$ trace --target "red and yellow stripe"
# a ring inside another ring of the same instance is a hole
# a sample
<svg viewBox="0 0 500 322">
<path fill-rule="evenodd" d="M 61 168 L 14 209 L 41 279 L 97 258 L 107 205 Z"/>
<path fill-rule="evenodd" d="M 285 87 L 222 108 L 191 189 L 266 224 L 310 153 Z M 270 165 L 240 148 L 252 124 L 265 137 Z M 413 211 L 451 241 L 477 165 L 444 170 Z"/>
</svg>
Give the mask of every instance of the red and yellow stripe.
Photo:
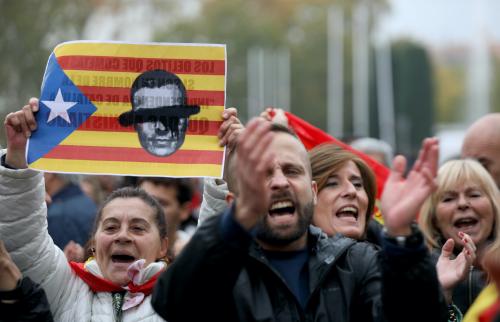
<svg viewBox="0 0 500 322">
<path fill-rule="evenodd" d="M 114 43 L 72 42 L 59 45 L 54 51 L 58 62 L 69 78 L 98 109 L 82 125 L 55 148 L 29 166 L 49 171 L 146 175 L 185 176 L 221 176 L 224 150 L 219 145 L 217 136 L 222 120 L 221 116 L 225 103 L 225 79 L 226 67 L 224 46 L 173 44 L 136 44 Z M 118 115 L 131 110 L 130 97 L 130 89 L 133 82 L 143 71 L 161 69 L 177 74 L 186 88 L 188 104 L 200 105 L 200 113 L 190 117 L 185 142 L 177 152 L 167 157 L 158 157 L 150 154 L 140 146 L 138 136 L 133 127 L 122 127 L 118 122 Z"/>
</svg>

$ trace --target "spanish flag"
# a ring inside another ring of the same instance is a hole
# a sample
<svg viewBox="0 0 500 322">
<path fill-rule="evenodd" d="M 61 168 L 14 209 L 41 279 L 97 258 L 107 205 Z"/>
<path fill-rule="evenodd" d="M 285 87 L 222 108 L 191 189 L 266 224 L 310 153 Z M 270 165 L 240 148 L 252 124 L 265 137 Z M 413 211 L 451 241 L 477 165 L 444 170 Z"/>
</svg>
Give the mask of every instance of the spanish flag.
<svg viewBox="0 0 500 322">
<path fill-rule="evenodd" d="M 28 142 L 27 159 L 30 168 L 54 172 L 151 176 L 188 177 L 221 177 L 224 157 L 224 148 L 219 147 L 217 134 L 222 121 L 221 115 L 225 105 L 226 45 L 202 44 L 132 43 L 76 41 L 59 44 L 49 58 L 43 80 L 40 101 L 40 109 L 36 116 L 38 127 Z"/>
</svg>

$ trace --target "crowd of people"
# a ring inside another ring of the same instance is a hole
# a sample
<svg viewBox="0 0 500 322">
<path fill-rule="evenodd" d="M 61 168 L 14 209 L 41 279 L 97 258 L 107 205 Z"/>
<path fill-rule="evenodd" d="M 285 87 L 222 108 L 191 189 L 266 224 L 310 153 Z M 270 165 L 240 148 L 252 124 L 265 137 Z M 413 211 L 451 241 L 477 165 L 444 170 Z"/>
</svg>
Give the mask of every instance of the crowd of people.
<svg viewBox="0 0 500 322">
<path fill-rule="evenodd" d="M 224 177 L 203 179 L 142 177 L 80 176 L 39 172 L 28 168 L 25 157 L 27 139 L 37 127 L 34 115 L 39 110 L 38 99 L 31 99 L 27 105 L 6 117 L 4 124 L 8 148 L 1 151 L 0 182 L 0 321 L 396 321 L 500 321 L 500 303 L 496 286 L 500 281 L 499 199 L 500 177 L 500 114 L 489 114 L 471 125 L 464 140 L 461 159 L 448 161 L 438 167 L 439 141 L 434 138 L 424 139 L 414 165 L 408 171 L 405 156 L 394 156 L 391 147 L 380 140 L 368 138 L 353 141 L 352 146 L 392 169 L 379 201 L 374 172 L 359 155 L 327 142 L 308 151 L 287 124 L 285 115 L 278 109 L 267 110 L 244 125 L 240 122 L 235 107 L 224 110 L 219 134 L 220 144 L 226 147 Z M 382 213 L 383 223 L 371 218 L 376 208 Z"/>
</svg>

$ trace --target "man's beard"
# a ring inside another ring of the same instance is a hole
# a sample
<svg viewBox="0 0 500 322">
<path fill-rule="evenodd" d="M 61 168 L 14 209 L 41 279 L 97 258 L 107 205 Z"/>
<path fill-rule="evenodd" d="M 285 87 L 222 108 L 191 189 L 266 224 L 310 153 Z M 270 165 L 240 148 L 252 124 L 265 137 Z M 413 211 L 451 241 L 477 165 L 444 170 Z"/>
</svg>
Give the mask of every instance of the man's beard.
<svg viewBox="0 0 500 322">
<path fill-rule="evenodd" d="M 285 246 L 301 238 L 308 229 L 308 228 L 311 223 L 314 211 L 314 205 L 313 200 L 301 207 L 296 209 L 298 220 L 293 229 L 289 233 L 285 234 L 281 233 L 280 231 L 269 226 L 267 219 L 267 215 L 263 217 L 255 227 L 256 239 L 270 245 Z"/>
</svg>

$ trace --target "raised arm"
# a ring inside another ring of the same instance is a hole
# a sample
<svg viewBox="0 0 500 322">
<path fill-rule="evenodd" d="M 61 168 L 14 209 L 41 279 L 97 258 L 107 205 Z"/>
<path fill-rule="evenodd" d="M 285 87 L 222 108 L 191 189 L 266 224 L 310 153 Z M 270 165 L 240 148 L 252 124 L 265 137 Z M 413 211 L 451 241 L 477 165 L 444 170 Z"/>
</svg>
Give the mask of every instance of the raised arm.
<svg viewBox="0 0 500 322">
<path fill-rule="evenodd" d="M 9 166 L 16 169 L 22 169 L 27 168 L 25 156 L 27 140 L 31 135 L 32 131 L 36 130 L 37 126 L 34 115 L 39 109 L 38 103 L 38 99 L 34 98 L 31 98 L 28 104 L 24 106 L 21 110 L 8 114 L 5 119 L 4 124 L 7 140 L 7 154 L 4 162 Z"/>
<path fill-rule="evenodd" d="M 23 277 L 4 246 L 3 242 L 0 239 L 0 312 L 2 312 L 2 321 L 53 321 L 51 311 L 44 292 L 39 286 L 34 283 L 27 277 Z"/>
<path fill-rule="evenodd" d="M 471 237 L 463 232 L 459 232 L 459 236 L 462 240 L 464 245 L 465 245 L 460 253 L 457 257 L 453 258 L 454 240 L 449 238 L 443 246 L 436 267 L 440 284 L 441 284 L 448 305 L 452 303 L 452 295 L 454 287 L 460 282 L 467 278 L 471 266 L 476 258 L 476 247 Z"/>
<path fill-rule="evenodd" d="M 436 138 L 424 140 L 418 158 L 405 179 L 406 158 L 398 155 L 393 162 L 393 168 L 385 186 L 381 202 L 381 209 L 385 224 L 384 235 L 382 239 L 383 250 L 380 255 L 382 271 L 382 294 L 384 310 L 387 321 L 447 321 L 447 313 L 446 304 L 439 283 L 434 263 L 430 260 L 430 255 L 424 243 L 422 234 L 418 230 L 414 222 L 422 204 L 435 188 L 435 179 L 437 171 L 438 151 L 438 142 Z"/>
<path fill-rule="evenodd" d="M 7 250 L 22 273 L 44 288 L 52 308 L 56 317 L 65 304 L 69 304 L 72 300 L 62 293 L 72 288 L 60 287 L 60 285 L 68 285 L 73 276 L 63 252 L 55 246 L 47 231 L 47 210 L 45 202 L 45 187 L 42 173 L 28 168 L 25 159 L 25 155 L 28 139 L 37 126 L 34 115 L 38 108 L 38 100 L 33 98 L 23 108 L 6 116 L 4 124 L 7 140 L 7 151 L 1 151 L 2 163 L 0 167 L 0 235 L 4 241 Z"/>
<path fill-rule="evenodd" d="M 242 133 L 239 139 L 238 146 L 238 159 L 235 173 L 238 173 L 238 187 L 239 191 L 238 202 L 236 208 L 235 218 L 241 226 L 248 230 L 252 229 L 261 218 L 267 214 L 270 196 L 266 192 L 266 185 L 269 169 L 273 163 L 274 153 L 270 148 L 270 144 L 273 138 L 273 134 L 270 130 L 270 123 L 261 119 L 255 118 L 248 123 L 247 130 Z"/>
<path fill-rule="evenodd" d="M 438 152 L 438 140 L 435 138 L 429 138 L 424 140 L 417 160 L 406 178 L 404 174 L 406 167 L 406 159 L 402 156 L 395 156 L 393 163 L 393 168 L 384 188 L 384 191 L 381 202 L 381 209 L 387 234 L 391 236 L 407 236 L 411 234 L 411 226 L 415 219 L 423 203 L 436 187 L 435 178 L 437 174 Z"/>
<path fill-rule="evenodd" d="M 219 142 L 220 146 L 226 146 L 230 154 L 236 146 L 236 144 L 239 134 L 245 129 L 238 117 L 238 112 L 236 108 L 230 107 L 223 111 L 222 115 L 223 119 L 223 123 L 222 123 L 218 133 Z"/>
<path fill-rule="evenodd" d="M 226 150 L 223 180 L 210 178 L 204 178 L 204 185 L 203 198 L 199 213 L 198 226 L 202 224 L 208 218 L 221 213 L 227 206 L 227 200 L 226 202 L 229 187 L 227 182 L 232 179 L 231 168 L 229 165 L 233 156 L 237 141 L 239 136 L 245 128 L 238 117 L 238 112 L 236 108 L 232 107 L 223 111 L 222 115 L 223 121 L 219 129 L 218 135 L 220 146 L 226 146 Z"/>
<path fill-rule="evenodd" d="M 238 321 L 233 298 L 233 289 L 248 255 L 248 248 L 252 241 L 252 237 L 248 232 L 266 211 L 266 204 L 265 181 L 272 154 L 269 147 L 272 134 L 269 130 L 270 124 L 262 120 L 252 120 L 238 138 L 236 170 L 238 177 L 239 198 L 236 205 L 226 210 L 222 215 L 209 218 L 197 231 L 174 262 L 159 279 L 152 300 L 153 307 L 162 317 L 171 322 L 204 320 L 217 316 L 217 321 Z M 192 309 L 192 303 L 196 303 L 196 310 Z"/>
</svg>

